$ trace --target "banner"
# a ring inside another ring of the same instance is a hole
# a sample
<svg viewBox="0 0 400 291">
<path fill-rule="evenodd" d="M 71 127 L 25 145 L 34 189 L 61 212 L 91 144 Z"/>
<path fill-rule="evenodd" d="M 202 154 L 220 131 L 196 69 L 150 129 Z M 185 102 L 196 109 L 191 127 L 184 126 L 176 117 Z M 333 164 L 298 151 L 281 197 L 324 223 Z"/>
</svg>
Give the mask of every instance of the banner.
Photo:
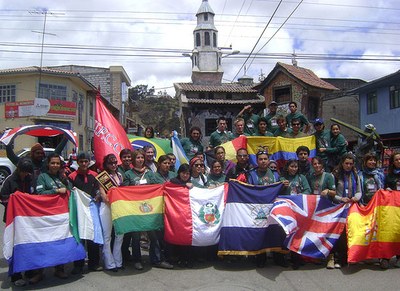
<svg viewBox="0 0 400 291">
<path fill-rule="evenodd" d="M 96 98 L 96 111 L 95 118 L 94 141 L 94 151 L 95 159 L 98 165 L 101 165 L 104 157 L 108 154 L 113 154 L 117 157 L 118 163 L 121 163 L 119 156 L 120 151 L 126 148 L 130 149 L 132 148 L 126 133 L 124 129 L 118 121 L 114 117 L 111 113 L 106 107 L 102 101 L 99 92 Z"/>
<path fill-rule="evenodd" d="M 368 259 L 379 258 L 391 258 L 392 256 L 400 254 L 400 191 L 391 191 L 379 190 L 374 195 L 368 205 L 364 207 L 355 203 L 350 207 L 347 224 L 348 246 L 348 263 L 354 263 Z"/>
<path fill-rule="evenodd" d="M 172 244 L 179 245 L 208 246 L 218 244 L 222 218 L 224 210 L 224 198 L 227 188 L 227 184 L 211 189 L 194 187 L 190 190 L 186 187 L 177 185 L 172 183 L 165 183 L 165 214 L 164 218 L 165 230 L 165 240 Z"/>
<path fill-rule="evenodd" d="M 33 195 L 17 192 L 10 196 L 8 203 L 7 212 L 6 225 L 4 236 L 3 254 L 9 264 L 9 274 L 23 271 L 54 266 L 84 259 L 87 256 L 83 245 L 77 242 L 71 233 L 69 223 L 68 195 Z"/>
<path fill-rule="evenodd" d="M 283 185 L 278 183 L 267 186 L 255 186 L 230 180 L 226 205 L 224 214 L 222 218 L 222 226 L 220 234 L 220 239 L 218 255 L 254 255 L 266 252 L 268 250 L 280 250 L 284 239 L 285 235 L 281 228 L 278 224 L 268 224 L 267 220 L 273 203 Z"/>
<path fill-rule="evenodd" d="M 275 201 L 271 210 L 270 221 L 275 221 L 281 225 L 287 235 L 285 242 L 285 246 L 292 251 L 302 255 L 314 258 L 326 258 L 329 254 L 345 228 L 349 204 L 334 204 L 329 200 L 319 195 L 293 195 L 291 196 L 281 196 Z"/>
<path fill-rule="evenodd" d="M 113 224 L 117 234 L 122 234 L 137 231 L 145 231 L 158 230 L 163 228 L 163 206 L 164 202 L 163 195 L 163 184 L 155 184 L 153 185 L 144 185 L 120 187 L 111 188 L 108 192 L 108 196 L 111 204 L 111 211 Z"/>
</svg>

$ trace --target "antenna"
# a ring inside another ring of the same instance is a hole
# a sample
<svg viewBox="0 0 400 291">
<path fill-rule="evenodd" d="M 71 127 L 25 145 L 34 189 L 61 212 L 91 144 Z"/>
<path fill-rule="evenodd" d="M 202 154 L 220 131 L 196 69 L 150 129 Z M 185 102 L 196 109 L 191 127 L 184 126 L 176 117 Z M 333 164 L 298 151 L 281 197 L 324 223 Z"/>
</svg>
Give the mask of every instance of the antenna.
<svg viewBox="0 0 400 291">
<path fill-rule="evenodd" d="M 30 11 L 27 11 L 31 14 L 35 14 L 40 15 L 38 14 L 44 15 L 43 29 L 42 31 L 38 31 L 32 30 L 32 32 L 42 34 L 41 49 L 40 58 L 39 77 L 39 82 L 38 87 L 37 98 L 39 98 L 42 74 L 43 56 L 44 50 L 45 34 L 55 36 L 57 34 L 47 33 L 46 32 L 47 14 L 54 15 L 63 15 L 63 13 L 57 13 L 57 14 L 50 12 L 45 8 L 41 8 L 43 9 L 38 9 Z"/>
</svg>

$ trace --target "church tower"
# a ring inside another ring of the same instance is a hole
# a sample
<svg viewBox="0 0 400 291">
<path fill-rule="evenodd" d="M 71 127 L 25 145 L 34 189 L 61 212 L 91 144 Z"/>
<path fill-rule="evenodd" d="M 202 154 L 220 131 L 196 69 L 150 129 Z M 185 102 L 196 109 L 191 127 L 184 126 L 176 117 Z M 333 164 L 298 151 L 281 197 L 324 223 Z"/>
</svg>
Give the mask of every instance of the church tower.
<svg viewBox="0 0 400 291">
<path fill-rule="evenodd" d="M 221 66 L 221 61 L 222 53 L 218 46 L 218 32 L 214 24 L 214 18 L 215 14 L 209 4 L 207 0 L 203 0 L 201 5 L 196 15 L 197 19 L 197 25 L 193 33 L 194 37 L 194 48 L 192 52 L 192 80 L 193 84 L 204 85 L 221 85 L 223 73 L 223 70 Z"/>
</svg>

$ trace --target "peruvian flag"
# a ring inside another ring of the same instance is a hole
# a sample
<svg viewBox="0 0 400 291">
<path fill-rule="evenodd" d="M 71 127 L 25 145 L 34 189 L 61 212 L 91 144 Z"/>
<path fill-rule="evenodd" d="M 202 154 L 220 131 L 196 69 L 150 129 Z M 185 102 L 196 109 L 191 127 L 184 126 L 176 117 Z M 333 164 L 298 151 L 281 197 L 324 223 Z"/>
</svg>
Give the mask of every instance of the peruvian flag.
<svg viewBox="0 0 400 291">
<path fill-rule="evenodd" d="M 201 188 L 193 187 L 192 189 L 171 183 L 166 183 L 164 196 L 165 204 L 164 222 L 165 232 L 164 240 L 169 243 L 177 245 L 208 246 L 218 244 L 222 218 L 225 206 L 225 196 L 227 192 L 227 183 L 212 189 L 206 188 Z"/>
<path fill-rule="evenodd" d="M 100 93 L 98 92 L 96 99 L 95 129 L 94 130 L 94 153 L 97 164 L 101 166 L 104 156 L 112 153 L 116 156 L 119 163 L 121 163 L 119 156 L 120 151 L 126 148 L 132 149 L 130 142 L 124 129 L 118 121 L 114 117 L 111 113 L 106 107 L 102 101 L 100 97 Z"/>
</svg>

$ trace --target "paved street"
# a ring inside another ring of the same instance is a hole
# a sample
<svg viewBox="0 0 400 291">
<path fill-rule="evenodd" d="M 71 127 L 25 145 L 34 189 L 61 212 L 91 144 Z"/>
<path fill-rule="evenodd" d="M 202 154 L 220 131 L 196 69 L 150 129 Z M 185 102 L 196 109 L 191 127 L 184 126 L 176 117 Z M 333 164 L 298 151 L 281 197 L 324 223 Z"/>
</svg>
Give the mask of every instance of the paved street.
<svg viewBox="0 0 400 291">
<path fill-rule="evenodd" d="M 398 290 L 400 270 L 392 268 L 383 272 L 377 265 L 355 265 L 338 270 L 328 270 L 323 267 L 312 264 L 308 264 L 295 271 L 290 268 L 284 268 L 273 265 L 270 260 L 265 268 L 259 269 L 254 268 L 254 264 L 249 261 L 242 261 L 230 263 L 223 262 L 209 263 L 197 263 L 194 269 L 185 269 L 163 270 L 149 267 L 147 255 L 145 258 L 145 270 L 141 271 L 135 270 L 132 265 L 128 265 L 125 269 L 117 273 L 103 272 L 90 273 L 82 276 L 71 276 L 66 281 L 53 277 L 53 268 L 46 269 L 46 278 L 37 285 L 18 288 L 12 286 L 7 275 L 7 264 L 1 253 L 0 268 L 1 289 L 54 290 L 192 290 L 228 290 L 232 291 L 239 290 L 360 290 Z M 3 238 L 4 223 L 1 227 L 1 241 Z M 67 272 L 71 271 L 72 267 L 70 263 L 67 267 Z M 1 217 L 4 209 L 1 208 Z"/>
</svg>

